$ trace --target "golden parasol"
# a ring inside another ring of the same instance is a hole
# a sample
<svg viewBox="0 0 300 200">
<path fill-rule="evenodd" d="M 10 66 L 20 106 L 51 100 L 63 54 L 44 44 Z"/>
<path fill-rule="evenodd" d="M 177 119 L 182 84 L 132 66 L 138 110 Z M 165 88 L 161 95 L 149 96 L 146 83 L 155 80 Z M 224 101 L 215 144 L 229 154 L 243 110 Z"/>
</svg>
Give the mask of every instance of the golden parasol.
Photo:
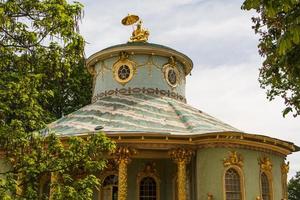
<svg viewBox="0 0 300 200">
<path fill-rule="evenodd" d="M 139 17 L 136 15 L 129 14 L 124 18 L 122 19 L 121 23 L 124 25 L 131 25 L 135 23 L 139 20 Z"/>
</svg>

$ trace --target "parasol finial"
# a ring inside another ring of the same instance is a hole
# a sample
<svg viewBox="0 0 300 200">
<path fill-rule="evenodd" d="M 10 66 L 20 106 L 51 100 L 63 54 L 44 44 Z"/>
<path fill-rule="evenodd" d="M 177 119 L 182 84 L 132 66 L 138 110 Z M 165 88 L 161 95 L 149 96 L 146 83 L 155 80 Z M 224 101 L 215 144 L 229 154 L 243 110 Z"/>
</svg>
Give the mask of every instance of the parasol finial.
<svg viewBox="0 0 300 200">
<path fill-rule="evenodd" d="M 129 25 L 136 26 L 133 31 L 131 36 L 129 42 L 147 42 L 149 35 L 150 34 L 148 30 L 147 30 L 142 27 L 142 20 L 140 20 L 139 16 L 131 14 L 129 14 L 121 20 L 121 22 L 122 24 L 127 26 Z"/>
</svg>

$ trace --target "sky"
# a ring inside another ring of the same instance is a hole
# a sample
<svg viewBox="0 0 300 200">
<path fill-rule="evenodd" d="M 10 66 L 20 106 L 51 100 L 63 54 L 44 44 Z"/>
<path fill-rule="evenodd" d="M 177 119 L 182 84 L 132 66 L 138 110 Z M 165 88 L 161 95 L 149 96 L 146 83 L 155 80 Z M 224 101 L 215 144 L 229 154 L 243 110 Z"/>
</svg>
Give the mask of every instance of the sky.
<svg viewBox="0 0 300 200">
<path fill-rule="evenodd" d="M 296 118 L 292 116 L 282 117 L 284 106 L 283 100 L 278 98 L 271 102 L 267 100 L 265 90 L 261 89 L 258 82 L 259 68 L 263 60 L 259 55 L 257 50 L 258 38 L 252 29 L 251 17 L 256 13 L 242 10 L 240 8 L 243 1 L 239 0 L 147 0 L 114 0 L 106 1 L 84 0 L 84 17 L 80 26 L 80 30 L 86 41 L 86 57 L 100 50 L 113 45 L 127 42 L 131 34 L 132 28 L 121 24 L 120 20 L 129 13 L 137 14 L 143 20 L 145 28 L 150 31 L 149 42 L 165 45 L 175 49 L 187 55 L 193 60 L 194 64 L 192 75 L 187 77 L 186 90 L 186 97 L 189 104 L 247 133 L 261 134 L 292 142 L 300 146 L 300 117 Z M 289 179 L 300 169 L 300 152 L 287 156 L 290 163 Z"/>
</svg>

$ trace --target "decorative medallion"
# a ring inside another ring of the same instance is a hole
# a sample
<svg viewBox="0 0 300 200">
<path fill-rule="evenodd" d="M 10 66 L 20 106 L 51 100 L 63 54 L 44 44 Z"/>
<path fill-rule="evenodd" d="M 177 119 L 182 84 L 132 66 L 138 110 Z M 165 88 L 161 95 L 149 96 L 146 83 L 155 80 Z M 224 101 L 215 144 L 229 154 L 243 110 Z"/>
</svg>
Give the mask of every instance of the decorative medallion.
<svg viewBox="0 0 300 200">
<path fill-rule="evenodd" d="M 231 166 L 231 165 L 235 165 L 241 167 L 243 167 L 243 160 L 242 156 L 235 151 L 231 151 L 229 156 L 227 157 L 229 158 L 224 158 L 223 163 L 224 167 Z"/>
<path fill-rule="evenodd" d="M 138 177 L 138 181 L 139 180 L 143 177 L 147 176 L 154 177 L 158 180 L 159 180 L 158 178 L 159 176 L 156 169 L 156 164 L 153 162 L 148 162 L 150 163 L 146 163 L 143 170 L 139 172 L 137 176 Z"/>
<path fill-rule="evenodd" d="M 116 81 L 124 86 L 127 83 L 132 79 L 136 72 L 136 64 L 135 62 L 128 59 L 128 54 L 124 52 L 122 52 L 121 51 L 119 60 L 115 63 L 114 64 L 112 70 L 113 68 L 113 76 Z"/>
<path fill-rule="evenodd" d="M 272 163 L 270 159 L 270 158 L 265 156 L 265 157 L 260 158 L 259 163 L 261 170 L 264 171 L 271 172 L 272 168 Z"/>
<path fill-rule="evenodd" d="M 171 56 L 169 59 L 168 63 L 165 64 L 162 69 L 163 71 L 164 77 L 167 83 L 173 88 L 177 87 L 177 86 L 180 82 L 180 73 L 178 69 L 177 68 L 176 63 L 174 57 Z"/>
</svg>

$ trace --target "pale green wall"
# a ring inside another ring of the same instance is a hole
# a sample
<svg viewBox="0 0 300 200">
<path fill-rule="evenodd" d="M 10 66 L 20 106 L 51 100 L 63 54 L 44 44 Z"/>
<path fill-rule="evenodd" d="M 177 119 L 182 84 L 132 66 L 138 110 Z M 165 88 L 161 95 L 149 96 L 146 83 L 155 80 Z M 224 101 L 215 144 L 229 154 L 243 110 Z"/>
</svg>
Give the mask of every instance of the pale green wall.
<svg viewBox="0 0 300 200">
<path fill-rule="evenodd" d="M 130 82 L 129 82 L 124 86 L 115 81 L 113 77 L 112 70 L 111 70 L 113 65 L 118 59 L 118 57 L 114 57 L 104 60 L 105 66 L 110 70 L 104 70 L 103 77 L 101 73 L 99 73 L 96 79 L 95 89 L 94 96 L 106 90 L 111 90 L 131 87 L 132 88 L 136 87 L 143 88 L 143 87 L 148 88 L 156 88 L 173 91 L 185 97 L 185 75 L 183 70 L 183 66 L 179 63 L 177 63 L 178 69 L 183 79 L 179 85 L 174 89 L 169 86 L 165 80 L 162 69 L 163 65 L 167 63 L 169 58 L 160 56 L 153 56 L 153 61 L 158 67 L 151 65 L 151 67 L 148 65 L 137 68 L 137 72 Z M 147 62 L 149 55 L 132 55 L 128 58 L 134 61 L 139 65 Z M 101 71 L 101 67 L 102 63 L 98 62 L 95 66 L 97 72 Z"/>
<path fill-rule="evenodd" d="M 126 199 L 133 200 L 137 200 L 137 176 L 139 172 L 143 170 L 146 163 L 150 162 L 154 162 L 156 167 L 155 167 L 159 175 L 160 183 L 160 199 L 163 200 L 172 200 L 173 190 L 173 178 L 176 173 L 176 164 L 174 163 L 169 159 L 134 159 L 128 166 L 128 198 Z"/>
<path fill-rule="evenodd" d="M 215 199 L 220 200 L 224 200 L 223 189 L 223 174 L 224 172 L 223 159 L 229 155 L 229 151 L 236 151 L 243 156 L 244 162 L 243 170 L 245 182 L 245 192 L 246 200 L 255 200 L 256 196 L 260 195 L 260 184 L 259 180 L 260 168 L 258 163 L 258 159 L 262 156 L 268 156 L 271 160 L 273 164 L 272 174 L 273 176 L 273 188 L 274 200 L 280 200 L 282 196 L 281 189 L 281 165 L 283 161 L 283 157 L 278 156 L 257 151 L 241 149 L 217 148 L 209 148 L 205 149 L 200 149 L 197 151 L 196 166 L 196 178 L 197 198 L 199 200 L 206 200 L 208 191 L 212 193 Z"/>
</svg>

